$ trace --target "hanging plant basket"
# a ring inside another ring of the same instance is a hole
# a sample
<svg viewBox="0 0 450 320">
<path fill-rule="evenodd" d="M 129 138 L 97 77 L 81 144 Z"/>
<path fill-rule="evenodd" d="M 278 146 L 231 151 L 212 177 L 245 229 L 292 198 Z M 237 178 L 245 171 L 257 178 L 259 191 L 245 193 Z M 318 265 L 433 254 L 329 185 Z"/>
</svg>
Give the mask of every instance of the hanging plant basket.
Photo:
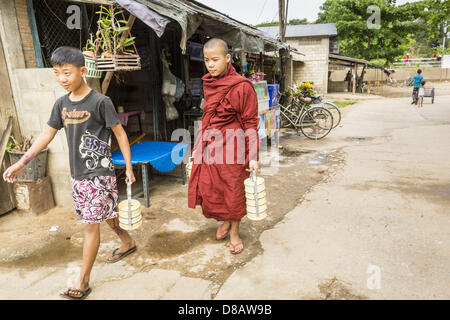
<svg viewBox="0 0 450 320">
<path fill-rule="evenodd" d="M 114 56 L 115 71 L 116 70 L 127 71 L 140 70 L 141 68 L 141 63 L 139 55 L 116 55 L 118 56 Z"/>
<path fill-rule="evenodd" d="M 132 71 L 141 69 L 141 60 L 139 56 L 132 36 L 129 27 L 122 24 L 126 23 L 124 15 L 122 11 L 116 11 L 114 6 L 112 5 L 108 8 L 102 6 L 99 12 L 98 29 L 95 42 L 95 51 L 98 55 L 98 49 L 102 49 L 103 53 L 98 56 L 96 54 L 95 65 L 95 69 L 100 72 L 117 71 Z M 118 20 L 115 16 L 121 14 L 122 16 L 122 20 Z M 132 49 L 128 48 L 132 45 Z"/>
<path fill-rule="evenodd" d="M 88 72 L 86 76 L 88 78 L 101 78 L 102 74 L 102 70 L 99 70 L 97 67 L 97 63 L 95 60 L 89 59 L 85 57 L 85 65 L 88 70 Z"/>
<path fill-rule="evenodd" d="M 112 57 L 98 57 L 96 62 L 96 66 L 97 70 L 108 72 L 106 71 L 115 71 L 115 67 L 114 60 Z"/>
<path fill-rule="evenodd" d="M 113 57 L 99 57 L 96 62 L 97 64 L 96 69 L 102 71 L 132 71 L 141 69 L 141 63 L 139 55 L 117 55 Z"/>
</svg>

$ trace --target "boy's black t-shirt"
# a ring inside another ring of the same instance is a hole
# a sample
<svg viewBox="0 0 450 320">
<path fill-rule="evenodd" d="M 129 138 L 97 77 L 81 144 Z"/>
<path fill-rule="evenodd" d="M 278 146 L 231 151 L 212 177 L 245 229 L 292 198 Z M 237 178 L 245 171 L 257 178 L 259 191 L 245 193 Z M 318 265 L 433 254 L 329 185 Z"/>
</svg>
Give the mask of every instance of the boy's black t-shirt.
<svg viewBox="0 0 450 320">
<path fill-rule="evenodd" d="M 64 127 L 66 134 L 69 152 L 71 175 L 73 178 L 79 180 L 95 176 L 110 176 L 115 175 L 110 149 L 111 127 L 120 123 L 120 121 L 110 98 L 99 93 L 92 89 L 81 101 L 71 101 L 69 98 L 69 93 L 59 98 L 55 103 L 49 120 L 46 124 L 58 130 Z"/>
</svg>

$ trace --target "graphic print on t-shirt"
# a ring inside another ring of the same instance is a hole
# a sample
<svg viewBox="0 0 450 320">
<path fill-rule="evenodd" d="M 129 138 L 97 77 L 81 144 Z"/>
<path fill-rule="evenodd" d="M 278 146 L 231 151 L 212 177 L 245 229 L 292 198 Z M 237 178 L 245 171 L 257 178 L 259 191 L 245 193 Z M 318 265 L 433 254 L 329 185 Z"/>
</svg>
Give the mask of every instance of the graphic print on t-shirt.
<svg viewBox="0 0 450 320">
<path fill-rule="evenodd" d="M 64 107 L 61 112 L 61 117 L 66 128 L 68 124 L 78 124 L 82 123 L 86 121 L 90 118 L 91 114 L 91 113 L 85 110 L 77 110 L 76 108 L 71 111 L 67 111 L 67 107 Z"/>
<path fill-rule="evenodd" d="M 92 170 L 96 169 L 100 163 L 101 167 L 106 168 L 112 171 L 114 170 L 114 166 L 111 160 L 110 155 L 110 147 L 108 144 L 89 132 L 90 131 L 86 131 L 81 137 L 81 142 L 79 146 L 79 151 L 83 159 L 88 158 L 85 162 L 87 169 Z"/>
</svg>

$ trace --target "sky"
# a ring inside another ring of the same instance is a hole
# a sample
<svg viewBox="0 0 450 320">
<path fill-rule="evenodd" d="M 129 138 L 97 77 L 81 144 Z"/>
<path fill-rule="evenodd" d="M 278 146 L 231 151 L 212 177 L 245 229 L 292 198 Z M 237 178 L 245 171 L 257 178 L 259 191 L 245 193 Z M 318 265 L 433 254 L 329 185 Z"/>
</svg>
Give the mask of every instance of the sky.
<svg viewBox="0 0 450 320">
<path fill-rule="evenodd" d="M 221 12 L 241 22 L 252 25 L 269 21 L 278 21 L 278 0 L 195 0 Z M 301 19 L 306 18 L 308 22 L 315 21 L 321 6 L 325 0 L 289 0 L 288 13 L 288 20 L 295 19 Z M 400 5 L 409 2 L 413 2 L 418 0 L 397 0 L 397 4 Z"/>
</svg>

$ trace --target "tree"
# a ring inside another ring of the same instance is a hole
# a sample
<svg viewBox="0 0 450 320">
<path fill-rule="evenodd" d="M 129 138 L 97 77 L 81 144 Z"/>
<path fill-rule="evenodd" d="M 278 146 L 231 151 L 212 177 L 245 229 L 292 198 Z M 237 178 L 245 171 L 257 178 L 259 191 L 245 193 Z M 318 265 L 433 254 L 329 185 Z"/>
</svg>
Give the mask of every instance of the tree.
<svg viewBox="0 0 450 320">
<path fill-rule="evenodd" d="M 308 23 L 306 18 L 302 19 L 292 19 L 286 24 L 289 25 L 297 25 L 306 24 Z M 259 28 L 257 27 L 279 26 L 279 22 L 277 21 L 275 22 L 264 22 L 259 24 L 253 27 Z"/>
<path fill-rule="evenodd" d="M 401 6 L 396 6 L 396 0 L 326 0 L 321 7 L 321 12 L 319 12 L 317 23 L 335 23 L 340 41 L 340 47 L 342 54 L 367 60 L 384 59 L 388 65 L 404 53 L 409 43 L 408 35 L 415 32 L 420 29 L 420 24 L 418 19 L 421 14 L 418 9 L 418 6 L 413 3 L 408 3 Z M 379 9 L 379 21 L 374 25 L 370 18 L 374 13 L 368 9 L 375 4 Z"/>
<path fill-rule="evenodd" d="M 450 0 L 423 0 L 421 5 L 418 4 L 421 14 L 420 20 L 422 21 L 422 31 L 412 37 L 416 43 L 416 47 L 421 51 L 429 54 L 438 51 L 446 51 L 438 49 L 443 43 L 443 39 L 445 35 L 445 27 L 450 25 Z M 447 43 L 445 48 L 449 47 Z"/>
</svg>

